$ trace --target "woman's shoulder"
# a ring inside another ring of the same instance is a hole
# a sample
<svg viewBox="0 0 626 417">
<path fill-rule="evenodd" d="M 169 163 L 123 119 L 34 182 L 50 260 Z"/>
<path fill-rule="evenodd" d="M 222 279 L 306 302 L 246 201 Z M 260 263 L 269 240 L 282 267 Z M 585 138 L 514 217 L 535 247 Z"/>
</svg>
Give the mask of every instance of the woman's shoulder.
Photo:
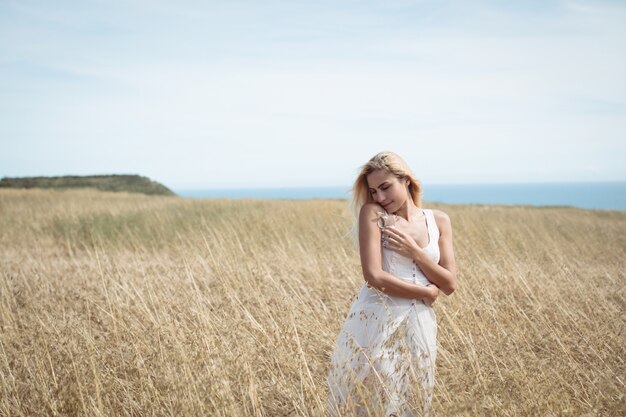
<svg viewBox="0 0 626 417">
<path fill-rule="evenodd" d="M 451 221 L 449 215 L 445 212 L 441 210 L 437 209 L 430 209 L 430 210 L 433 214 L 433 216 L 435 219 L 438 229 L 442 230 L 443 229 L 450 228 L 451 226 Z"/>
<path fill-rule="evenodd" d="M 366 202 L 361 208 L 360 213 L 361 215 L 366 214 L 370 214 L 383 211 L 384 212 L 385 210 L 381 205 L 375 202 Z"/>
</svg>

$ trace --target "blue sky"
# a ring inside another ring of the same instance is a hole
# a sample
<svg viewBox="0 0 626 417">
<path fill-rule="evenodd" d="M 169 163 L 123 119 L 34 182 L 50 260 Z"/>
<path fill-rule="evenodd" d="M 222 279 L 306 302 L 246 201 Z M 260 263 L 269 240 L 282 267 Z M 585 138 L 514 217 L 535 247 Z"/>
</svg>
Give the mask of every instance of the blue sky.
<svg viewBox="0 0 626 417">
<path fill-rule="evenodd" d="M 0 176 L 71 175 L 126 173 L 145 175 L 175 189 L 204 188 L 303 186 L 343 186 L 351 184 L 359 166 L 380 150 L 391 150 L 401 155 L 424 183 L 463 183 L 626 180 L 626 6 L 626 2 L 594 1 L 302 1 L 54 1 L 2 0 L 0 10 Z"/>
</svg>

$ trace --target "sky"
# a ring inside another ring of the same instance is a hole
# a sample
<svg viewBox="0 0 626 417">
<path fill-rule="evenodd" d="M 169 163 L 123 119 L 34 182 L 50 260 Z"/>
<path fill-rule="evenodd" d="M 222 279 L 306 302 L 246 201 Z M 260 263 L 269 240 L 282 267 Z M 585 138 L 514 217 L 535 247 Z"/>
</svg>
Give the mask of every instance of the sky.
<svg viewBox="0 0 626 417">
<path fill-rule="evenodd" d="M 626 181 L 626 1 L 347 1 L 272 1 L 106 0 L 58 1 L 0 0 L 0 177 L 121 174 L 141 174 L 174 189 L 337 186 L 351 185 L 364 162 L 380 151 L 390 150 L 400 155 L 424 184 L 446 184 L 573 181 Z"/>
</svg>

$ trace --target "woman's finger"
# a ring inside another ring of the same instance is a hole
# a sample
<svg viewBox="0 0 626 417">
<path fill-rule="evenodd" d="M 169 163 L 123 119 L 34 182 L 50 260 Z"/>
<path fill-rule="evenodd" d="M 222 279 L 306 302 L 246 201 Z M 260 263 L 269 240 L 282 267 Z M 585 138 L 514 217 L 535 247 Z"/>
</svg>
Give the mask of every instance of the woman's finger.
<svg viewBox="0 0 626 417">
<path fill-rule="evenodd" d="M 384 239 L 388 241 L 395 241 L 399 240 L 394 235 L 386 234 L 388 235 L 384 235 Z"/>
<path fill-rule="evenodd" d="M 398 231 L 397 229 L 387 228 L 385 231 L 387 236 L 392 237 L 398 239 L 403 237 L 403 236 L 402 232 Z"/>
<path fill-rule="evenodd" d="M 401 232 L 394 226 L 390 226 L 386 228 L 385 231 L 390 232 L 397 235 L 401 235 Z"/>
</svg>

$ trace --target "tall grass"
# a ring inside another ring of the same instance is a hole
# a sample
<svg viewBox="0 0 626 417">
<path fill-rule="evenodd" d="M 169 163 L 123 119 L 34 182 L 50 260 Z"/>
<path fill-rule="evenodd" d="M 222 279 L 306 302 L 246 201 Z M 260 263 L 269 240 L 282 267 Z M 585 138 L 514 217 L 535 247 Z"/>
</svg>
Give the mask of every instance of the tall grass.
<svg viewBox="0 0 626 417">
<path fill-rule="evenodd" d="M 326 406 L 326 375 L 337 334 L 362 281 L 358 253 L 345 235 L 350 222 L 342 200 L 200 200 L 83 190 L 6 190 L 0 192 L 0 415 L 103 415 L 322 416 Z M 434 305 L 439 319 L 437 381 L 433 405 L 438 416 L 625 415 L 625 288 L 626 212 L 555 208 L 428 204 L 424 206 L 442 209 L 450 215 L 454 228 L 459 287 L 451 297 L 441 296 Z"/>
</svg>

